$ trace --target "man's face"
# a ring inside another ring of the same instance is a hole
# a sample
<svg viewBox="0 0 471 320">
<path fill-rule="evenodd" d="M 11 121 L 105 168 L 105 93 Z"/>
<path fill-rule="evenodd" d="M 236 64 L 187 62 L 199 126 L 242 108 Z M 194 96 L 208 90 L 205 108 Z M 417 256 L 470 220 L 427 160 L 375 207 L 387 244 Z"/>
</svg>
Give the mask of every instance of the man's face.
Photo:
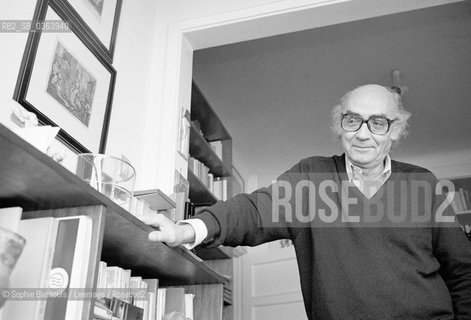
<svg viewBox="0 0 471 320">
<path fill-rule="evenodd" d="M 368 169 L 382 167 L 384 159 L 389 152 L 392 144 L 393 133 L 391 129 L 384 135 L 373 134 L 368 128 L 366 123 L 363 123 L 359 130 L 354 132 L 349 132 L 342 129 L 341 138 L 341 143 L 344 150 L 351 162 L 358 167 Z M 391 93 L 381 86 L 375 85 L 367 85 L 356 89 L 352 92 L 344 107 L 343 114 L 349 113 L 360 115 L 365 121 L 372 116 L 382 116 L 392 120 L 395 116 L 394 112 L 395 108 L 394 101 Z"/>
</svg>

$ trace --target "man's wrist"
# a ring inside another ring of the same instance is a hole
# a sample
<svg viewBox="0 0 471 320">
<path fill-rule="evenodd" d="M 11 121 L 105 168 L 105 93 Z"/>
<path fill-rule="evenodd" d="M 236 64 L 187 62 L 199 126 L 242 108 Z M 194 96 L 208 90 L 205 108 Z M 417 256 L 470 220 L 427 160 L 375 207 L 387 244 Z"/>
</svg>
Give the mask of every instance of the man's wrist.
<svg viewBox="0 0 471 320">
<path fill-rule="evenodd" d="M 182 236 L 182 240 L 181 243 L 184 244 L 190 243 L 194 243 L 195 241 L 196 236 L 195 231 L 192 225 L 187 223 L 182 223 L 178 225 L 181 231 Z"/>
<path fill-rule="evenodd" d="M 201 244 L 206 238 L 208 233 L 204 222 L 197 218 L 190 218 L 192 219 L 181 220 L 176 223 L 180 226 L 187 225 L 191 226 L 191 229 L 182 230 L 182 235 L 186 233 L 184 240 L 185 246 L 187 249 L 192 249 L 197 246 Z M 188 239 L 192 239 L 191 241 Z M 185 241 L 188 240 L 188 242 Z"/>
</svg>

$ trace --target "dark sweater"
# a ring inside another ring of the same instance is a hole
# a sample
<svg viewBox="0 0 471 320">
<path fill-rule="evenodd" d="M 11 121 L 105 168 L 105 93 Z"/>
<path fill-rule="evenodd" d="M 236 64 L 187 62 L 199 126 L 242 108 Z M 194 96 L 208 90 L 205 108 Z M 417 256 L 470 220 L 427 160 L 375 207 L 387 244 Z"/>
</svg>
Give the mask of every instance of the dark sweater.
<svg viewBox="0 0 471 320">
<path fill-rule="evenodd" d="M 243 245 L 256 245 L 277 239 L 287 238 L 292 240 L 295 247 L 305 307 L 309 319 L 323 320 L 328 319 L 471 319 L 471 245 L 462 231 L 456 224 L 439 226 L 433 222 L 435 213 L 444 200 L 443 196 L 435 195 L 436 179 L 428 170 L 392 160 L 392 175 L 379 191 L 368 201 L 356 187 L 349 187 L 347 194 L 342 194 L 341 184 L 348 180 L 345 168 L 345 155 L 329 157 L 314 157 L 303 160 L 279 177 L 278 181 L 285 181 L 279 195 L 273 194 L 274 186 L 260 189 L 251 194 L 241 194 L 225 202 L 220 202 L 200 213 L 197 217 L 203 220 L 208 228 L 208 237 L 204 245 L 209 247 L 223 244 L 232 246 Z M 377 223 L 364 222 L 366 206 L 370 215 L 387 210 L 396 217 L 405 216 L 401 223 L 391 223 L 391 215 Z M 319 209 L 325 209 L 324 213 L 332 213 L 334 205 L 340 209 L 339 217 L 333 223 L 321 218 Z M 343 201 L 350 217 L 359 217 L 360 222 L 342 223 L 340 216 Z M 415 192 L 414 185 L 429 185 L 434 196 L 428 198 L 425 192 Z M 302 190 L 303 201 L 296 201 L 296 186 L 301 180 L 305 186 Z M 272 205 L 275 198 L 283 200 L 279 212 L 273 215 Z M 318 194 L 310 203 L 307 185 L 311 183 Z M 417 223 L 414 213 L 428 218 Z M 286 189 L 288 185 L 292 190 L 291 197 Z M 447 207 L 444 215 L 452 215 Z M 328 180 L 328 187 L 320 184 Z M 350 204 L 346 205 L 345 199 L 351 199 Z"/>
</svg>

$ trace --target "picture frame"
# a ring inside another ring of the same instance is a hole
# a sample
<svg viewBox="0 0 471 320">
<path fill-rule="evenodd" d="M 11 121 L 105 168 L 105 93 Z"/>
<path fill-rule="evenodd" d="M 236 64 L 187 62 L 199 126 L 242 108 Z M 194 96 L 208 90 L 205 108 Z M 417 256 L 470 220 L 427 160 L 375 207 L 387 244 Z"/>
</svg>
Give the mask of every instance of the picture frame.
<svg viewBox="0 0 471 320">
<path fill-rule="evenodd" d="M 122 0 L 59 0 L 69 12 L 70 18 L 83 29 L 91 39 L 95 42 L 97 47 L 108 61 L 112 62 L 113 60 L 118 28 L 122 5 Z"/>
<path fill-rule="evenodd" d="M 191 120 L 190 111 L 184 107 L 179 108 L 178 121 L 178 129 L 177 150 L 178 154 L 184 159 L 188 161 L 189 157 L 189 153 L 190 133 Z"/>
<path fill-rule="evenodd" d="M 59 139 L 77 153 L 104 153 L 106 148 L 106 140 L 107 136 L 116 76 L 116 72 L 109 62 L 102 56 L 92 41 L 86 37 L 78 25 L 72 21 L 61 1 L 49 0 L 39 0 L 37 4 L 32 22 L 32 29 L 29 34 L 13 98 L 29 111 L 35 113 L 42 124 L 61 127 L 58 134 Z M 69 30 L 59 30 L 44 29 L 44 25 L 52 25 L 52 22 L 65 24 L 69 26 Z"/>
</svg>

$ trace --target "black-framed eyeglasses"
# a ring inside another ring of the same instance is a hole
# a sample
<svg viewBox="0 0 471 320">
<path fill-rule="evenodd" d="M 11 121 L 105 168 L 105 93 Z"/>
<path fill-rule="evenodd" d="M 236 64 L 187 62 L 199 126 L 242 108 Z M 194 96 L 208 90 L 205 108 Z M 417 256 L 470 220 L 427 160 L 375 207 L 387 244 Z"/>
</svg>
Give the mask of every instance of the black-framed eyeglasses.
<svg viewBox="0 0 471 320">
<path fill-rule="evenodd" d="M 360 115 L 356 114 L 347 114 L 342 115 L 341 125 L 343 129 L 349 132 L 354 132 L 359 130 L 364 123 L 366 123 L 368 128 L 371 133 L 379 135 L 383 135 L 387 133 L 391 127 L 391 123 L 395 121 L 395 119 L 391 120 L 385 117 L 381 116 L 372 116 L 365 121 Z"/>
</svg>

